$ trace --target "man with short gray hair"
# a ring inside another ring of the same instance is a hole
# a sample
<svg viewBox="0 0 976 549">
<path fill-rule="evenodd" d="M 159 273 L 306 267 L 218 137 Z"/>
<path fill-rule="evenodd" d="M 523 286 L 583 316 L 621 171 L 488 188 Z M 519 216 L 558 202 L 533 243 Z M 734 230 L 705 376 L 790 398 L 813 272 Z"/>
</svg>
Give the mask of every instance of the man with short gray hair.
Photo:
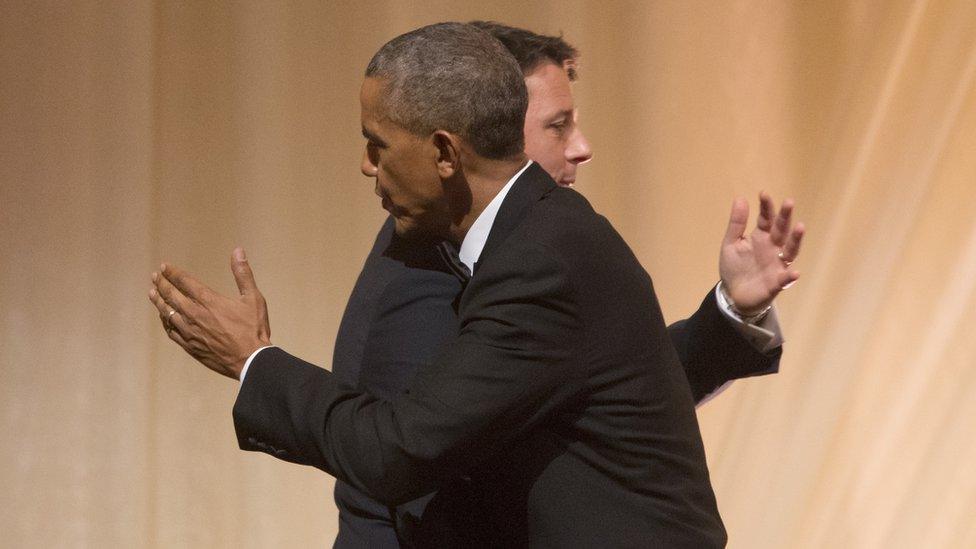
<svg viewBox="0 0 976 549">
<path fill-rule="evenodd" d="M 366 77 L 383 80 L 388 87 L 384 104 L 392 120 L 417 135 L 425 135 L 437 129 L 448 129 L 463 136 L 478 154 L 487 158 L 503 158 L 521 154 L 524 148 L 523 128 L 515 121 L 524 120 L 527 98 L 524 82 L 516 61 L 500 42 L 484 34 L 456 40 L 456 49 L 448 51 L 431 48 L 419 52 L 409 34 L 395 38 L 386 44 L 373 56 L 365 72 Z M 489 51 L 495 55 L 489 64 L 486 57 L 475 58 L 469 51 Z M 428 28 L 429 40 L 448 29 Z M 451 85 L 444 85 L 448 77 Z"/>
<path fill-rule="evenodd" d="M 691 396 L 670 343 L 648 279 L 618 235 L 576 193 L 561 188 L 520 153 L 507 155 L 500 136 L 472 137 L 482 115 L 468 119 L 446 112 L 427 118 L 403 112 L 396 98 L 421 96 L 419 71 L 453 66 L 447 60 L 425 65 L 441 49 L 455 46 L 480 65 L 491 48 L 463 24 L 429 26 L 401 37 L 388 72 L 366 78 L 362 93 L 364 134 L 368 140 L 362 171 L 373 178 L 400 235 L 429 236 L 459 245 L 458 258 L 442 247 L 461 278 L 478 268 L 458 300 L 461 331 L 436 364 L 422 367 L 409 395 L 386 401 L 340 387 L 333 376 L 272 347 L 254 353 L 234 412 L 242 447 L 323 468 L 391 505 L 440 487 L 414 540 L 430 545 L 609 545 L 716 546 L 725 540 L 708 481 Z M 267 345 L 267 314 L 241 250 L 236 253 L 235 273 L 243 296 L 239 304 L 222 303 L 182 271 L 168 266 L 157 280 L 158 295 L 152 296 L 172 338 L 213 370 L 242 379 L 240 352 Z M 423 86 L 439 102 L 451 97 L 481 107 L 502 136 L 522 127 L 508 119 L 506 104 L 470 84 L 464 71 L 443 70 Z"/>
<path fill-rule="evenodd" d="M 391 217 L 380 231 L 349 300 L 335 344 L 332 371 L 346 383 L 383 398 L 394 398 L 405 390 L 422 363 L 432 360 L 445 340 L 457 331 L 457 321 L 450 305 L 460 288 L 457 281 L 439 271 L 440 257 L 424 253 L 425 247 L 395 237 Z M 590 146 L 577 123 L 571 83 L 576 80 L 578 51 L 559 36 L 548 36 L 494 22 L 478 21 L 471 23 L 500 40 L 518 62 L 530 94 L 524 129 L 526 154 L 548 172 L 560 185 L 573 185 L 578 166 L 591 158 Z M 781 352 L 779 330 L 773 311 L 749 324 L 732 312 L 721 292 L 709 291 L 694 316 L 667 327 L 697 402 L 702 403 L 733 379 L 777 372 Z M 420 521 L 430 496 L 390 509 L 340 480 L 335 484 L 335 499 L 339 512 L 339 532 L 334 546 L 338 549 L 366 547 L 398 547 L 413 525 Z M 741 299 L 741 288 L 751 281 L 739 269 L 721 268 L 725 284 Z M 767 234 L 758 229 L 755 238 Z M 730 246 L 723 244 L 723 257 Z M 774 292 L 761 298 L 771 300 Z M 774 267 L 783 268 L 778 259 Z"/>
</svg>

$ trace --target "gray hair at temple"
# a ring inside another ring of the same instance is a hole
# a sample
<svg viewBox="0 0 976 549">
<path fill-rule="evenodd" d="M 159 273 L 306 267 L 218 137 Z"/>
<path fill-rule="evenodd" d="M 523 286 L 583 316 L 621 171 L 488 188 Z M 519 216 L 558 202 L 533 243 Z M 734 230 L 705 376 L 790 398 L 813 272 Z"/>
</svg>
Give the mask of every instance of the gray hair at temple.
<svg viewBox="0 0 976 549">
<path fill-rule="evenodd" d="M 460 136 L 481 156 L 494 159 L 506 159 L 522 153 L 524 146 L 523 125 L 528 100 L 523 75 L 516 60 L 500 42 L 484 31 L 464 23 L 440 23 L 417 29 L 392 39 L 375 54 L 367 67 L 365 76 L 385 80 L 385 105 L 391 120 L 416 135 L 428 135 L 437 130 L 445 130 Z"/>
</svg>

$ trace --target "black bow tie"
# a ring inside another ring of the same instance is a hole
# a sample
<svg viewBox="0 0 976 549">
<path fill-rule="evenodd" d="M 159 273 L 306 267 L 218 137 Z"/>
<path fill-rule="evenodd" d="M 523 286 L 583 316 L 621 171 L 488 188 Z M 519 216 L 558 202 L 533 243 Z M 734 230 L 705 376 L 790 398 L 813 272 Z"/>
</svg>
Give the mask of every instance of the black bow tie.
<svg viewBox="0 0 976 549">
<path fill-rule="evenodd" d="M 437 250 L 450 272 L 456 276 L 461 282 L 463 287 L 470 281 L 472 274 L 468 267 L 459 259 L 459 250 L 454 244 L 447 241 L 442 241 L 437 246 Z"/>
</svg>

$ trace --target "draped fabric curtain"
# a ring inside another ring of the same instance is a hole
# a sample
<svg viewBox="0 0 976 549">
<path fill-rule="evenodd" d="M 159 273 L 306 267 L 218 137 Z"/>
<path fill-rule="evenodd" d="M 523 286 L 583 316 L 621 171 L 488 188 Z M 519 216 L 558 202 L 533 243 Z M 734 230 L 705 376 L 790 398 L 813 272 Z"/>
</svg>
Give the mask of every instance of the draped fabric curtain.
<svg viewBox="0 0 976 549">
<path fill-rule="evenodd" d="M 629 2 L 488 0 L 467 6 L 452 2 L 63 2 L 2 0 L 0 4 L 0 458 L 0 545 L 15 547 L 276 547 L 329 545 L 337 527 L 330 476 L 237 449 L 230 414 L 237 385 L 198 366 L 167 340 L 147 299 L 150 272 L 164 259 L 186 267 L 224 293 L 235 291 L 228 259 L 234 245 L 244 245 L 270 306 L 274 343 L 327 368 L 341 311 L 384 214 L 359 166 L 358 91 L 366 61 L 383 42 L 401 32 L 439 20 L 490 19 L 564 36 L 584 53 L 575 97 L 596 158 L 582 169 L 577 187 L 616 225 L 651 274 L 668 319 L 688 316 L 717 279 L 718 247 L 733 196 L 769 191 L 778 198 L 794 196 L 809 232 L 798 264 L 803 277 L 777 301 L 787 341 L 780 375 L 741 381 L 698 410 L 716 494 L 733 547 L 976 547 L 976 292 L 976 3 L 966 0 L 757 0 Z"/>
</svg>

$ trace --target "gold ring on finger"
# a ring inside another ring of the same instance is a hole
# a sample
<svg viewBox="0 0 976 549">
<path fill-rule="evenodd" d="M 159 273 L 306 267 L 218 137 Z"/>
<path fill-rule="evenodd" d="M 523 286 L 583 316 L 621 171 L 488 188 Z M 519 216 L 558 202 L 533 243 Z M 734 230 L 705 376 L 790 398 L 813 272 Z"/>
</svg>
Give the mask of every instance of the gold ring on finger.
<svg viewBox="0 0 976 549">
<path fill-rule="evenodd" d="M 778 252 L 778 257 L 786 267 L 790 267 L 792 265 L 793 261 L 787 260 L 783 251 Z"/>
</svg>

